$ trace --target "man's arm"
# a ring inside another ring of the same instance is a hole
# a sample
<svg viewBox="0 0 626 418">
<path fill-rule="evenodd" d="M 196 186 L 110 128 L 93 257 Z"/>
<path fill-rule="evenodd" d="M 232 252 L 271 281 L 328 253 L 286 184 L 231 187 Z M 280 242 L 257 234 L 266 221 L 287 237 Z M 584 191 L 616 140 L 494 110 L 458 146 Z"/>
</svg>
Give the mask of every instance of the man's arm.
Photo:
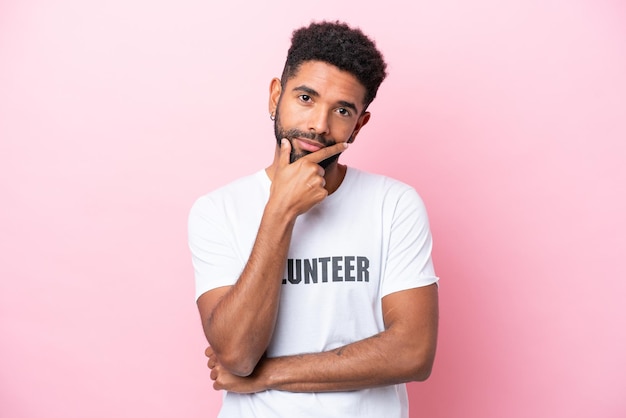
<svg viewBox="0 0 626 418">
<path fill-rule="evenodd" d="M 251 375 L 244 378 L 233 375 L 222 366 L 220 357 L 209 348 L 207 352 L 214 388 L 243 393 L 256 392 L 271 389 L 299 392 L 318 392 L 354 390 L 428 379 L 435 358 L 438 322 L 438 287 L 434 284 L 427 286 L 393 293 L 383 298 L 382 302 L 385 331 L 363 340 L 327 352 L 263 359 Z"/>
<path fill-rule="evenodd" d="M 279 162 L 273 174 L 270 196 L 265 208 L 255 242 L 247 263 L 237 282 L 232 286 L 217 288 L 200 296 L 197 302 L 205 334 L 212 349 L 220 359 L 220 364 L 233 375 L 246 376 L 252 372 L 269 344 L 273 333 L 277 315 L 285 263 L 296 218 L 324 199 L 328 193 L 325 188 L 324 170 L 316 163 L 345 150 L 346 146 L 342 143 L 319 150 L 300 159 L 293 164 L 289 164 L 290 143 L 284 139 L 280 149 Z"/>
</svg>

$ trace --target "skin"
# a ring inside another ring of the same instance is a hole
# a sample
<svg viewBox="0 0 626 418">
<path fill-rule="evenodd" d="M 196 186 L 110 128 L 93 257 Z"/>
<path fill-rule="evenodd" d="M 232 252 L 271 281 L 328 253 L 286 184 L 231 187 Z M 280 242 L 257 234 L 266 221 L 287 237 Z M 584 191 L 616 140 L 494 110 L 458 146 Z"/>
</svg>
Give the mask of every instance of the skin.
<svg viewBox="0 0 626 418">
<path fill-rule="evenodd" d="M 302 64 L 298 72 L 285 83 L 283 90 L 279 79 L 272 79 L 270 86 L 269 112 L 280 114 L 280 122 L 285 131 L 313 132 L 319 141 L 297 136 L 283 140 L 277 145 L 273 161 L 266 171 L 272 182 L 269 197 L 249 260 L 235 285 L 215 289 L 205 293 L 197 301 L 205 334 L 210 345 L 205 352 L 215 389 L 246 393 L 275 389 L 297 392 L 345 391 L 426 379 L 430 374 L 435 355 L 438 317 L 437 286 L 433 285 L 394 293 L 383 298 L 382 303 L 385 330 L 377 335 L 328 352 L 273 358 L 263 356 L 271 340 L 276 322 L 283 274 L 294 225 L 297 217 L 319 203 L 339 187 L 346 173 L 346 167 L 335 160 L 324 169 L 318 163 L 345 150 L 370 118 L 363 105 L 365 89 L 354 76 L 327 63 L 311 61 Z M 290 164 L 292 152 L 300 158 Z"/>
</svg>

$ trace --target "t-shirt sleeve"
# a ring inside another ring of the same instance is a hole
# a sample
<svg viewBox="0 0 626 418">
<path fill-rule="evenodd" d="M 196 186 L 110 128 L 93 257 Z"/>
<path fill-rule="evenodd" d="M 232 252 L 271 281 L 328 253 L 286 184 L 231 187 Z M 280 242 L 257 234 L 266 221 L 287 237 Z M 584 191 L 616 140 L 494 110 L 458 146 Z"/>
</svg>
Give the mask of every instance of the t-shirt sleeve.
<svg viewBox="0 0 626 418">
<path fill-rule="evenodd" d="M 232 240 L 232 232 L 228 231 L 224 216 L 216 207 L 209 197 L 205 196 L 198 199 L 192 207 L 188 220 L 188 242 L 191 253 L 195 276 L 196 299 L 206 292 L 216 288 L 235 284 L 243 268 L 241 259 L 236 252 Z"/>
<path fill-rule="evenodd" d="M 399 291 L 425 286 L 438 282 L 438 278 L 435 273 L 431 256 L 433 244 L 426 209 L 422 200 L 414 189 L 410 188 L 402 193 L 398 199 L 394 209 L 390 229 L 382 291 L 383 296 Z"/>
</svg>

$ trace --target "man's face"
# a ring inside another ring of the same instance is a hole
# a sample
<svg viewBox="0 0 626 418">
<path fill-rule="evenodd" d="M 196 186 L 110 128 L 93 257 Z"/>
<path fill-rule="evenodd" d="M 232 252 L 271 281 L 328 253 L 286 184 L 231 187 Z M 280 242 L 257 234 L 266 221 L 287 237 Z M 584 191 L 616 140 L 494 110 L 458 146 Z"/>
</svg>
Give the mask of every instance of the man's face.
<svg viewBox="0 0 626 418">
<path fill-rule="evenodd" d="M 282 89 L 278 80 L 273 80 L 270 98 L 270 109 L 274 107 L 276 116 L 274 128 L 276 139 L 279 145 L 282 138 L 286 138 L 290 141 L 292 149 L 290 158 L 292 162 L 310 153 L 339 142 L 352 142 L 360 129 L 369 120 L 369 113 L 363 111 L 363 104 L 365 89 L 353 75 L 327 63 L 316 61 L 309 61 L 302 64 L 295 75 L 290 78 Z M 337 161 L 338 154 L 320 163 L 322 167 L 326 168 Z"/>
</svg>

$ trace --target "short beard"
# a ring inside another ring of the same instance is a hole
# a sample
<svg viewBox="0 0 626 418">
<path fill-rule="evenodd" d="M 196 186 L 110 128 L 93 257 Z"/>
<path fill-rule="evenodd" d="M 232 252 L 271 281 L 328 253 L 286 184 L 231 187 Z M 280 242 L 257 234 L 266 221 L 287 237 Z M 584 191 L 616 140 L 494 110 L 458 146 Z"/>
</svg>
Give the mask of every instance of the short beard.
<svg viewBox="0 0 626 418">
<path fill-rule="evenodd" d="M 276 140 L 279 147 L 280 147 L 282 138 L 285 138 L 291 143 L 290 164 L 311 153 L 310 151 L 304 151 L 300 153 L 296 153 L 295 148 L 294 150 L 292 139 L 298 137 L 313 140 L 321 144 L 325 147 L 335 145 L 335 141 L 326 139 L 324 136 L 311 132 L 306 132 L 295 129 L 284 130 L 280 122 L 279 112 L 278 109 L 280 105 L 280 100 L 275 113 L 274 129 Z M 324 170 L 337 161 L 341 153 L 338 153 L 318 163 Z"/>
</svg>

